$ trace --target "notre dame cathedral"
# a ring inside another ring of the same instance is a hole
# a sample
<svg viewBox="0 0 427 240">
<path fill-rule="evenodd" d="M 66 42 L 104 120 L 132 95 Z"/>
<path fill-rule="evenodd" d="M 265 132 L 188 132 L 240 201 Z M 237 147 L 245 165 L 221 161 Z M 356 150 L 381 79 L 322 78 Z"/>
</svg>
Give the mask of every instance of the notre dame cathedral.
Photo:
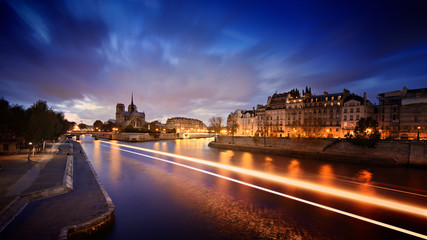
<svg viewBox="0 0 427 240">
<path fill-rule="evenodd" d="M 131 103 L 129 106 L 128 104 L 128 111 L 125 111 L 125 105 L 119 102 L 116 106 L 116 124 L 121 127 L 124 128 L 126 127 L 141 128 L 146 124 L 145 119 L 145 113 L 143 112 L 138 112 L 136 106 L 133 102 L 133 94 L 132 92 Z"/>
</svg>

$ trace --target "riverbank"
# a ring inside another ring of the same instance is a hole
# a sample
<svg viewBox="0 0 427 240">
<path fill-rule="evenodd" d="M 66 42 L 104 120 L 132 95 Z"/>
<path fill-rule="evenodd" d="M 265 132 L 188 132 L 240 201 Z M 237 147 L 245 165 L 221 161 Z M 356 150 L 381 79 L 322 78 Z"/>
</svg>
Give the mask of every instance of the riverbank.
<svg viewBox="0 0 427 240">
<path fill-rule="evenodd" d="M 409 142 L 411 141 L 380 141 L 375 148 L 369 148 L 354 145 L 344 140 L 334 139 L 319 139 L 316 141 L 310 141 L 306 139 L 272 138 L 266 138 L 264 143 L 264 138 L 255 139 L 252 137 L 239 137 L 219 136 L 212 142 L 208 146 L 219 148 L 235 150 L 276 154 L 300 157 L 314 158 L 323 160 L 332 161 L 350 162 L 371 164 L 390 165 L 408 165 L 427 166 L 427 143 L 418 141 Z"/>
<path fill-rule="evenodd" d="M 114 205 L 98 180 L 95 173 L 79 143 L 71 143 L 53 144 L 46 153 L 36 155 L 28 162 L 26 154 L 0 157 L 2 168 L 0 172 L 0 199 L 1 205 L 0 215 L 2 230 L 0 230 L 0 239 L 75 239 L 90 236 L 109 226 L 114 220 Z M 62 148 L 60 152 L 56 152 L 58 148 Z"/>
</svg>

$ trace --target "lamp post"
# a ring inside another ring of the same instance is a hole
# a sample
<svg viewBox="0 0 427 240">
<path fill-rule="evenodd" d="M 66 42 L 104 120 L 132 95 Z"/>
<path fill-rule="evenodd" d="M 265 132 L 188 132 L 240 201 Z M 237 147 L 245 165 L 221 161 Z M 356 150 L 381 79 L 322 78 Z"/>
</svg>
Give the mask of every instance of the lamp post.
<svg viewBox="0 0 427 240">
<path fill-rule="evenodd" d="M 420 128 L 422 127 L 418 126 L 417 129 L 418 130 L 417 135 L 417 140 L 420 140 L 419 134 L 420 132 Z"/>
</svg>

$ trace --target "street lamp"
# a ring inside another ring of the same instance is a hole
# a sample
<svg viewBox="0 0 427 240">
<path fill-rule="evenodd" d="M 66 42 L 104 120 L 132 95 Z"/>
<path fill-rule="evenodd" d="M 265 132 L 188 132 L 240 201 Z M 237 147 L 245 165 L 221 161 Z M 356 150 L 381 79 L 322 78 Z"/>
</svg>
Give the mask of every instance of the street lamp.
<svg viewBox="0 0 427 240">
<path fill-rule="evenodd" d="M 417 129 L 418 131 L 417 136 L 417 140 L 420 140 L 419 134 L 420 132 L 420 128 L 422 127 L 418 126 Z"/>
</svg>

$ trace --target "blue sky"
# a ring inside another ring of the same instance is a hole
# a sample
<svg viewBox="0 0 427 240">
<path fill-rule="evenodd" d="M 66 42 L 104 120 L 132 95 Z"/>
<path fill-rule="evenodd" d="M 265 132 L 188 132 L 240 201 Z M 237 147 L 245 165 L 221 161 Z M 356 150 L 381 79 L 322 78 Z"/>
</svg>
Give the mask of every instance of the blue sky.
<svg viewBox="0 0 427 240">
<path fill-rule="evenodd" d="M 64 112 L 69 120 L 92 124 L 97 118 L 103 121 L 113 118 L 117 101 L 129 105 L 132 91 L 138 110 L 144 110 L 148 120 L 164 120 L 168 117 L 180 116 L 197 118 L 206 122 L 213 115 L 225 116 L 236 109 L 250 109 L 257 104 L 265 104 L 267 97 L 276 92 L 284 92 L 296 88 L 312 87 L 314 93 L 341 92 L 344 88 L 361 95 L 366 91 L 370 100 L 375 102 L 377 93 L 408 88 L 427 88 L 427 5 L 424 0 L 416 1 L 157 1 L 153 0 L 115 1 L 33 1 L 11 0 L 0 2 L 0 96 L 13 103 L 28 106 L 41 98 L 56 110 Z"/>
</svg>

